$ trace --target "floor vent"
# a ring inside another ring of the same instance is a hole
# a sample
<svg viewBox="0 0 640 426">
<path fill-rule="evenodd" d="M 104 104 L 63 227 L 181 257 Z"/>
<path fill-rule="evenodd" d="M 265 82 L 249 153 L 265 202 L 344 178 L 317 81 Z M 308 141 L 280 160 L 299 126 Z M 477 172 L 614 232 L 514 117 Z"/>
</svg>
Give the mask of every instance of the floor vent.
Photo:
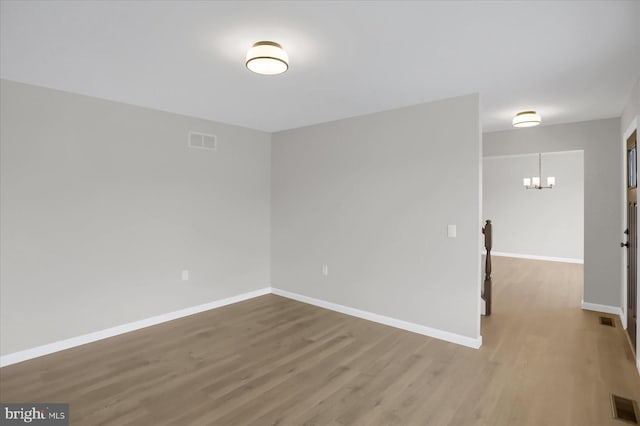
<svg viewBox="0 0 640 426">
<path fill-rule="evenodd" d="M 613 416 L 614 419 L 621 420 L 633 424 L 637 425 L 640 418 L 640 413 L 638 409 L 637 401 L 611 394 L 611 401 Z"/>
<path fill-rule="evenodd" d="M 608 317 L 604 317 L 600 316 L 599 319 L 600 324 L 603 325 L 613 327 L 615 327 L 615 322 L 614 324 L 613 318 Z"/>
</svg>

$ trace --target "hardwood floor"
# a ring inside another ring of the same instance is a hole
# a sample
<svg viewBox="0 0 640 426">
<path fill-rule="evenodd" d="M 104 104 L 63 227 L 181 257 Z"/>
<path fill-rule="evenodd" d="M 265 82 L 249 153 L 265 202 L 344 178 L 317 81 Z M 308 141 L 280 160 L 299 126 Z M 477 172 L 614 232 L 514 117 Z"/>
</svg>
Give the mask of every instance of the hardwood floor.
<svg viewBox="0 0 640 426">
<path fill-rule="evenodd" d="M 494 257 L 494 308 L 492 316 L 482 320 L 483 347 L 475 350 L 269 295 L 0 369 L 0 401 L 5 402 L 70 402 L 71 425 L 275 425 L 608 425 L 625 424 L 611 419 L 610 392 L 640 401 L 640 379 L 618 318 L 615 329 L 598 324 L 598 313 L 581 310 L 582 265 Z"/>
</svg>

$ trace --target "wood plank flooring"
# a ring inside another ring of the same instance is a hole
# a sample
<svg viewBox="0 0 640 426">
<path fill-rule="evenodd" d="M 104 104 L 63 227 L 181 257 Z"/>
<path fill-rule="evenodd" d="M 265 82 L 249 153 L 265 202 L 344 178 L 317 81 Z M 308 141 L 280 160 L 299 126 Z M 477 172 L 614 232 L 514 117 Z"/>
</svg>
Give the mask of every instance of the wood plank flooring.
<svg viewBox="0 0 640 426">
<path fill-rule="evenodd" d="M 599 325 L 597 313 L 581 311 L 582 265 L 494 257 L 494 315 L 482 320 L 483 347 L 475 350 L 269 295 L 0 369 L 0 401 L 5 402 L 70 402 L 72 425 L 532 425 L 624 425 L 611 419 L 609 393 L 640 400 L 640 381 L 630 348 L 617 318 L 615 328 Z"/>
</svg>

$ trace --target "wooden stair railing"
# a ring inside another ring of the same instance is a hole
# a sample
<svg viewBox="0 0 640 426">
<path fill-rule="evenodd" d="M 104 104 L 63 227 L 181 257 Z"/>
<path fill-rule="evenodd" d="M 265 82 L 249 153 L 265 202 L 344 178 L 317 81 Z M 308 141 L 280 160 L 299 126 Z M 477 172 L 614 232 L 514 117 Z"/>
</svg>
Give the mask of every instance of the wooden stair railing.
<svg viewBox="0 0 640 426">
<path fill-rule="evenodd" d="M 492 296 L 491 267 L 492 232 L 492 225 L 491 220 L 486 220 L 486 223 L 482 230 L 484 237 L 484 244 L 486 251 L 485 269 L 484 286 L 483 284 L 482 298 L 485 302 L 485 315 L 488 316 L 491 314 Z"/>
</svg>

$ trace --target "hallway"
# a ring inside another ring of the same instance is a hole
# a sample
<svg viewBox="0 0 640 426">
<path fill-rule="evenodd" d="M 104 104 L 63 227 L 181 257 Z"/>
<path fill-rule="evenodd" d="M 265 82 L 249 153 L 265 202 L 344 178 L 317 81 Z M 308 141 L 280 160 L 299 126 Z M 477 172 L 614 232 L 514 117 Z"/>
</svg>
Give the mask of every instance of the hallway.
<svg viewBox="0 0 640 426">
<path fill-rule="evenodd" d="M 483 343 L 482 351 L 489 361 L 501 364 L 499 377 L 493 377 L 486 393 L 497 396 L 496 409 L 503 413 L 500 418 L 507 421 L 503 424 L 529 424 L 604 425 L 621 423 L 611 420 L 610 393 L 640 400 L 640 378 L 634 364 L 634 358 L 619 318 L 615 318 L 615 328 L 599 325 L 598 316 L 616 317 L 612 315 L 582 310 L 580 306 L 582 297 L 583 265 L 501 257 L 493 257 L 493 314 L 489 317 L 483 317 L 482 327 Z"/>
</svg>

